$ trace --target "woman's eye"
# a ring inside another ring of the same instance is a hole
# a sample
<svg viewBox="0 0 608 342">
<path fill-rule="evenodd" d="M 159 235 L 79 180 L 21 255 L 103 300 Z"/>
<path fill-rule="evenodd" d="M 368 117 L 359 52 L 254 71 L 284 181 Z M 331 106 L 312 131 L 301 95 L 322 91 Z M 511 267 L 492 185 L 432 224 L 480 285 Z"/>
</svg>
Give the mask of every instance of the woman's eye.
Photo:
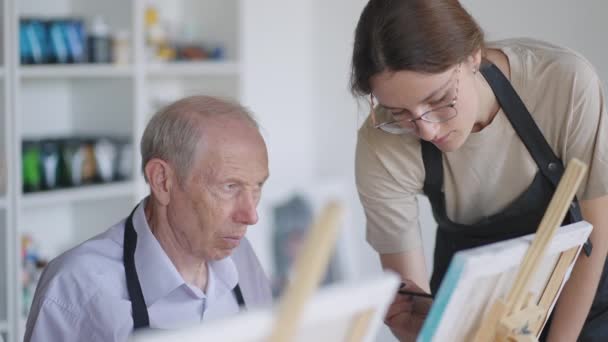
<svg viewBox="0 0 608 342">
<path fill-rule="evenodd" d="M 448 94 L 450 93 L 446 93 L 443 97 L 437 100 L 432 101 L 431 100 L 430 105 L 434 107 L 438 105 L 441 105 L 449 101 L 449 98 Z"/>
<path fill-rule="evenodd" d="M 397 112 L 391 112 L 391 115 L 394 120 L 401 120 L 405 118 L 405 116 L 404 111 L 401 111 Z"/>
</svg>

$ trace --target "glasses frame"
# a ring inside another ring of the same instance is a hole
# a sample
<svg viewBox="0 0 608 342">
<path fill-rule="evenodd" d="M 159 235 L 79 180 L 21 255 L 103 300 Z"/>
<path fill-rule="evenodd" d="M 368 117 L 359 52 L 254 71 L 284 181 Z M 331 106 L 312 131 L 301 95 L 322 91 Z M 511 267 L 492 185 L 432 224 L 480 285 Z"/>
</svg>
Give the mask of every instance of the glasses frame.
<svg viewBox="0 0 608 342">
<path fill-rule="evenodd" d="M 418 130 L 417 121 L 420 120 L 431 123 L 442 123 L 452 119 L 458 115 L 458 109 L 455 107 L 458 99 L 459 91 L 459 86 L 461 63 L 459 63 L 455 71 L 456 77 L 455 96 L 448 104 L 433 108 L 423 113 L 419 116 L 415 118 L 406 118 L 398 120 L 394 119 L 380 123 L 377 123 L 375 106 L 373 92 L 370 96 L 371 112 L 372 124 L 374 128 L 379 129 L 387 133 L 396 134 L 406 134 Z M 446 119 L 438 120 L 431 120 L 426 117 L 431 113 L 449 107 L 454 109 L 454 115 Z M 398 124 L 405 121 L 409 123 L 413 123 L 413 128 L 411 129 L 405 128 L 401 126 L 393 129 L 386 126 L 391 125 Z"/>
</svg>

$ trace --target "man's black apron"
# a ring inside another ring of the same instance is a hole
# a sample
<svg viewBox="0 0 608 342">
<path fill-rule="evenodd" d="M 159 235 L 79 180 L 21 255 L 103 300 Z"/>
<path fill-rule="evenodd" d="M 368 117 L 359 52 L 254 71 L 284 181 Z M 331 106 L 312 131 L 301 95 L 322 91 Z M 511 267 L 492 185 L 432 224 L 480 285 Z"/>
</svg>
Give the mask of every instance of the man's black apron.
<svg viewBox="0 0 608 342">
<path fill-rule="evenodd" d="M 131 301 L 134 330 L 149 327 L 149 316 L 139 280 L 137 275 L 134 258 L 137 240 L 137 234 L 133 225 L 133 219 L 134 209 L 125 222 L 124 239 L 123 264 L 124 264 L 128 293 Z M 238 304 L 242 309 L 246 305 L 239 285 L 237 284 L 233 291 Z"/>
<path fill-rule="evenodd" d="M 430 142 L 421 140 L 422 155 L 426 174 L 424 185 L 424 192 L 430 200 L 434 217 L 438 224 L 434 254 L 434 266 L 431 281 L 431 293 L 436 293 L 454 254 L 458 251 L 534 233 L 539 225 L 564 171 L 563 163 L 557 158 L 527 109 L 507 79 L 495 65 L 487 63 L 480 70 L 492 89 L 502 109 L 539 168 L 539 170 L 530 186 L 504 210 L 471 225 L 458 224 L 450 220 L 447 215 L 443 190 L 443 175 L 442 152 Z M 607 268 L 606 263 L 594 302 L 581 336 L 581 340 L 588 341 L 608 341 L 608 286 L 606 282 Z M 575 198 L 564 220 L 564 225 L 582 220 L 581 211 Z M 588 256 L 591 252 L 591 244 L 589 240 L 584 247 L 584 251 Z"/>
</svg>

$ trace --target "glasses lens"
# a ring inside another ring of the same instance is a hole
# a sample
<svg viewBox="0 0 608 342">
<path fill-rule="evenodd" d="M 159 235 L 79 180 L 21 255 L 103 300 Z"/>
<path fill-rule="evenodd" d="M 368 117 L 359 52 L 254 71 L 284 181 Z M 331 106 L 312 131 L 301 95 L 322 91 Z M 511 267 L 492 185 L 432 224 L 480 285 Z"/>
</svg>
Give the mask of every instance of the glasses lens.
<svg viewBox="0 0 608 342">
<path fill-rule="evenodd" d="M 424 120 L 429 122 L 438 123 L 444 122 L 449 120 L 453 118 L 457 115 L 457 111 L 453 105 L 449 105 L 451 106 L 446 106 L 429 112 L 424 116 Z"/>
<path fill-rule="evenodd" d="M 387 123 L 378 127 L 379 128 L 383 131 L 387 133 L 394 134 L 406 134 L 415 131 L 415 124 L 408 122 L 393 122 L 391 123 Z"/>
</svg>

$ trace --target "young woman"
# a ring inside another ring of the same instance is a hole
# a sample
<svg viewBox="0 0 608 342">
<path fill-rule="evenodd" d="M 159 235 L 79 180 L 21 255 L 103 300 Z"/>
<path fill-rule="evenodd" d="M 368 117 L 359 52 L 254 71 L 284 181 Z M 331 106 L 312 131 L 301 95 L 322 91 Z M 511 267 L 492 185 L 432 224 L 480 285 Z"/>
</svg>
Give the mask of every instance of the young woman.
<svg viewBox="0 0 608 342">
<path fill-rule="evenodd" d="M 454 252 L 531 233 L 538 227 L 568 161 L 575 157 L 586 163 L 589 169 L 566 218 L 565 224 L 583 219 L 593 224 L 592 243 L 579 258 L 542 338 L 554 341 L 594 341 L 608 337 L 608 284 L 604 281 L 608 236 L 608 120 L 601 83 L 592 66 L 581 56 L 570 50 L 532 39 L 514 39 L 486 44 L 481 29 L 457 0 L 371 0 L 362 13 L 356 29 L 352 65 L 351 86 L 354 94 L 369 98 L 372 112 L 359 131 L 356 158 L 357 187 L 366 213 L 368 241 L 379 254 L 383 267 L 399 272 L 408 289 L 436 292 Z M 419 297 L 397 296 L 386 317 L 386 322 L 397 337 L 403 340 L 416 336 L 430 303 Z M 430 200 L 438 227 L 430 285 L 421 244 L 416 194 L 426 194 Z"/>
</svg>

